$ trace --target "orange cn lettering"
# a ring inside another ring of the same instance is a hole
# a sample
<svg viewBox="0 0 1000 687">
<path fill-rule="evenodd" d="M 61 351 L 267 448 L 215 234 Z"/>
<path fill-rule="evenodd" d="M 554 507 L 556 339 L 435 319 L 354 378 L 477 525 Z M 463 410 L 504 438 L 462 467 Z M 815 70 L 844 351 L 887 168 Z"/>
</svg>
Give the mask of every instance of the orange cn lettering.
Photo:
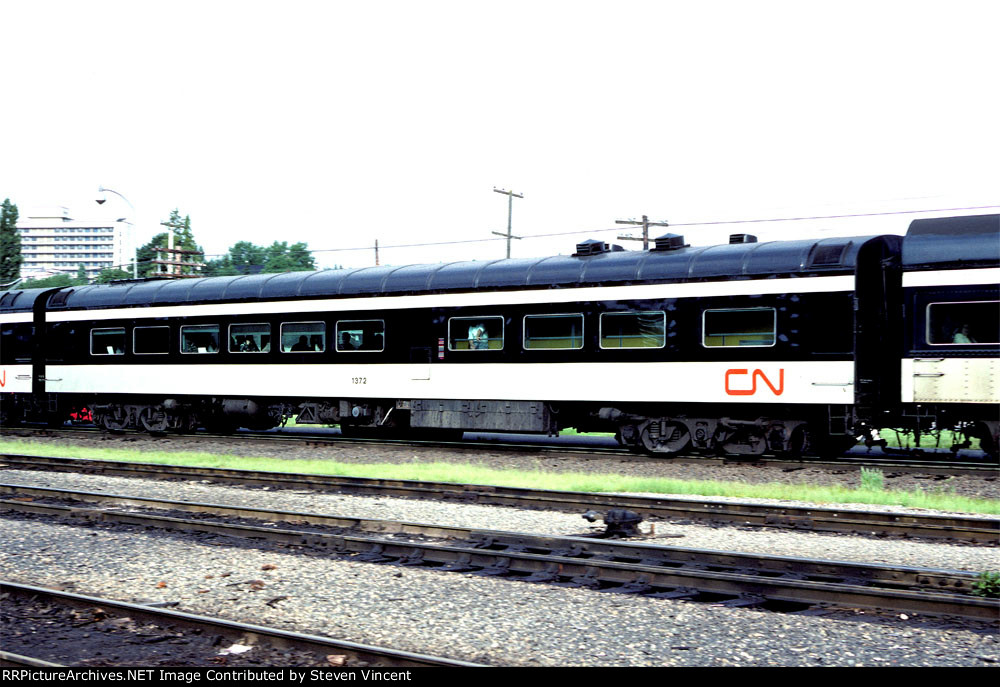
<svg viewBox="0 0 1000 687">
<path fill-rule="evenodd" d="M 761 369 L 754 369 L 751 378 L 751 387 L 748 389 L 732 388 L 730 378 L 734 376 L 741 376 L 749 374 L 748 369 L 728 369 L 725 374 L 725 389 L 727 394 L 735 396 L 754 395 L 757 390 L 757 379 L 759 376 L 775 395 L 782 395 L 784 388 L 784 369 L 780 367 L 778 387 L 775 387 Z"/>
</svg>

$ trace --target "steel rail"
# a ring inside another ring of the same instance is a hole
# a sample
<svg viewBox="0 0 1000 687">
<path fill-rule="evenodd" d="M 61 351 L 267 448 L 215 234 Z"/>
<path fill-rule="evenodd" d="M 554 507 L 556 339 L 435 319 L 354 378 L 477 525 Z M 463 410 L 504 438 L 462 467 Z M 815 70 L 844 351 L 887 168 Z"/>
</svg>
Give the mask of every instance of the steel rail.
<svg viewBox="0 0 1000 687">
<path fill-rule="evenodd" d="M 700 519 L 765 527 L 777 527 L 816 531 L 946 539 L 994 545 L 1000 544 L 1000 519 L 967 517 L 956 515 L 923 515 L 865 510 L 861 511 L 799 506 L 769 505 L 620 494 L 538 490 L 514 487 L 368 478 L 158 465 L 112 461 L 0 454 L 0 460 L 12 465 L 74 471 L 99 471 L 104 474 L 150 477 L 171 477 L 300 489 L 335 490 L 340 492 L 431 499 L 454 499 L 472 503 L 579 512 L 595 508 L 627 508 L 646 517 Z"/>
<path fill-rule="evenodd" d="M 585 586 L 616 585 L 638 592 L 658 592 L 685 597 L 695 592 L 737 596 L 749 594 L 765 599 L 810 604 L 821 603 L 879 608 L 990 621 L 1000 617 L 1000 601 L 976 598 L 968 594 L 975 576 L 968 573 L 747 554 L 682 549 L 645 544 L 597 542 L 586 538 L 550 537 L 388 521 L 347 519 L 380 532 L 407 532 L 413 534 L 464 534 L 466 546 L 351 536 L 241 524 L 219 523 L 139 513 L 0 500 L 0 509 L 63 517 L 266 540 L 359 556 L 363 560 L 437 566 L 444 569 L 528 576 L 530 580 L 549 582 L 571 581 Z M 269 519 L 343 523 L 346 519 L 328 516 L 179 502 L 187 510 L 245 516 L 256 511 Z M 179 504 L 151 499 L 85 493 L 87 498 L 131 505 Z M 1 485 L 2 492 L 53 496 L 58 490 Z"/>
<path fill-rule="evenodd" d="M 289 646 L 318 653 L 320 657 L 332 653 L 348 656 L 348 660 L 358 660 L 390 667 L 425 667 L 430 666 L 483 667 L 479 664 L 364 644 L 210 617 L 90 596 L 0 580 L 0 593 L 39 597 L 62 604 L 86 608 L 101 607 L 147 621 L 174 624 L 194 629 L 207 630 L 243 641 L 265 640 L 278 645 Z"/>
<path fill-rule="evenodd" d="M 594 558 L 639 563 L 654 561 L 660 566 L 707 566 L 737 570 L 757 569 L 768 574 L 796 574 L 864 580 L 868 583 L 967 592 L 976 578 L 972 573 L 907 567 L 834 561 L 821 561 L 755 553 L 730 552 L 663 545 L 655 541 L 627 541 L 580 537 L 541 535 L 392 520 L 333 515 L 174 500 L 24 485 L 0 484 L 0 494 L 9 494 L 16 498 L 41 498 L 208 514 L 259 521 L 317 525 L 326 528 L 376 534 L 404 534 L 459 541 L 479 549 L 505 549 L 540 552 L 565 552 L 573 557 Z M 118 514 L 105 510 L 85 512 L 72 507 L 0 500 L 0 510 L 11 510 L 61 512 L 73 516 L 101 517 L 100 512 L 122 521 L 135 517 L 134 524 L 142 524 L 147 516 L 156 517 L 145 513 Z"/>
<path fill-rule="evenodd" d="M 792 459 L 773 456 L 708 456 L 696 454 L 661 456 L 641 454 L 625 448 L 609 446 L 507 441 L 487 439 L 451 441 L 408 438 L 378 437 L 358 437 L 305 432 L 279 433 L 245 430 L 234 434 L 216 434 L 207 432 L 170 434 L 170 438 L 181 440 L 216 439 L 247 441 L 255 440 L 338 445 L 347 444 L 397 446 L 450 449 L 486 448 L 503 451 L 533 451 L 580 455 L 582 460 L 606 457 L 612 457 L 640 462 L 657 462 L 668 461 L 673 464 L 696 464 L 717 463 L 725 465 L 759 465 L 773 467 L 836 469 L 871 467 L 901 472 L 931 472 L 944 475 L 973 475 L 996 472 L 1000 466 L 997 462 L 985 459 L 956 463 L 951 455 L 946 462 L 927 457 L 933 453 L 920 452 L 911 457 L 901 448 L 898 453 L 872 454 L 868 455 L 846 454 L 838 460 L 805 456 Z M 51 428 L 36 430 L 47 435 L 54 433 L 104 433 L 104 430 L 88 427 L 78 427 L 73 429 Z"/>
<path fill-rule="evenodd" d="M 5 651 L 0 651 L 0 666 L 7 667 L 29 667 L 52 668 L 64 667 L 63 664 L 49 662 L 28 656 L 13 653 Z"/>
</svg>

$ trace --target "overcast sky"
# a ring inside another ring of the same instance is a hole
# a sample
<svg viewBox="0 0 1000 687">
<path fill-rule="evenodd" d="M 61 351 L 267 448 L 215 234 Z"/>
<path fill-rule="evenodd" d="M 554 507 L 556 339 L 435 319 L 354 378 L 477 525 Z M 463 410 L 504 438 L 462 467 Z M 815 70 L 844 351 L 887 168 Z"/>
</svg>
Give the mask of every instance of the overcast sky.
<svg viewBox="0 0 1000 687">
<path fill-rule="evenodd" d="M 382 265 L 503 257 L 506 245 L 489 232 L 507 230 L 507 197 L 493 192 L 494 186 L 524 194 L 514 201 L 513 228 L 517 235 L 568 234 L 513 242 L 514 258 L 569 252 L 586 237 L 615 241 L 618 219 L 666 220 L 690 242 L 707 245 L 740 230 L 768 239 L 836 233 L 903 232 L 914 215 L 705 227 L 678 225 L 705 221 L 854 214 L 1000 205 L 1000 2 L 978 2 L 766 2 L 550 2 L 324 1 L 70 2 L 1 0 L 0 47 L 3 99 L 0 115 L 0 199 L 9 197 L 26 216 L 33 206 L 67 205 L 75 219 L 131 216 L 129 206 L 114 196 L 102 207 L 93 203 L 99 184 L 117 190 L 134 204 L 142 244 L 175 207 L 190 217 L 196 237 L 210 255 L 238 242 L 307 241 L 321 266 L 374 264 L 374 252 L 333 249 L 493 238 L 497 241 L 380 251 Z"/>
</svg>

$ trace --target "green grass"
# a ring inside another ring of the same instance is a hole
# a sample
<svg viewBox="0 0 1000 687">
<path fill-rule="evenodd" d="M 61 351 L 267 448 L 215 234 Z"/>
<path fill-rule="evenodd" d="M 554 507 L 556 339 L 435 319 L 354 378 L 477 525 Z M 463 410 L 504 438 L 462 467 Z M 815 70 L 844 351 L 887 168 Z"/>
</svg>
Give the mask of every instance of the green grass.
<svg viewBox="0 0 1000 687">
<path fill-rule="evenodd" d="M 567 428 L 559 431 L 559 436 L 581 436 L 585 437 L 589 436 L 602 437 L 615 437 L 615 432 L 579 432 L 578 430 L 571 428 Z"/>
<path fill-rule="evenodd" d="M 262 457 L 246 457 L 190 452 L 145 452 L 137 456 L 134 452 L 117 449 L 102 449 L 20 441 L 0 440 L 0 447 L 4 452 L 37 455 L 56 453 L 68 457 L 177 465 L 364 477 L 484 484 L 558 490 L 593 492 L 641 492 L 713 497 L 720 496 L 798 500 L 821 504 L 852 503 L 875 505 L 897 505 L 938 510 L 1000 515 L 1000 501 L 969 498 L 946 492 L 902 491 L 771 483 L 760 484 L 633 477 L 617 474 L 596 474 L 534 470 L 498 470 L 467 464 L 443 463 L 340 463 L 329 460 L 290 460 Z"/>
<path fill-rule="evenodd" d="M 956 434 L 949 430 L 942 430 L 940 444 L 938 447 L 937 439 L 931 434 L 921 434 L 919 448 L 932 448 L 939 447 L 943 449 L 950 449 L 956 438 Z M 900 433 L 898 436 L 892 429 L 884 429 L 880 431 L 880 437 L 887 442 L 887 446 L 898 448 L 901 446 L 905 448 L 916 448 L 913 443 L 913 436 Z M 980 440 L 973 437 L 969 448 L 972 450 L 980 450 Z"/>
</svg>

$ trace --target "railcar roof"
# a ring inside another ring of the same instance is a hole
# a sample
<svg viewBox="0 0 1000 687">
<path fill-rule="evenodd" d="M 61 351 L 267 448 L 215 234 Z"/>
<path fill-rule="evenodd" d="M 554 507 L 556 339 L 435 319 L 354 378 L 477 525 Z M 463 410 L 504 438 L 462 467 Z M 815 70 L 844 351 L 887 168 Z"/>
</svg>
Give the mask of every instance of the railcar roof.
<svg viewBox="0 0 1000 687">
<path fill-rule="evenodd" d="M 903 243 L 902 264 L 904 269 L 913 270 L 925 266 L 940 268 L 982 267 L 1000 265 L 1000 214 L 920 219 L 911 223 Z"/>
<path fill-rule="evenodd" d="M 614 251 L 594 255 L 476 261 L 287 273 L 133 282 L 67 288 L 50 299 L 49 309 L 81 309 L 330 297 L 347 297 L 377 294 L 388 295 L 525 288 L 551 288 L 660 282 L 758 278 L 853 272 L 858 249 L 874 236 L 688 247 L 666 251 Z"/>
<path fill-rule="evenodd" d="M 6 313 L 32 311 L 34 305 L 37 299 L 44 294 L 53 292 L 53 288 L 35 288 L 33 289 L 24 289 L 12 290 L 5 292 L 0 292 L 0 312 Z"/>
<path fill-rule="evenodd" d="M 376 294 L 392 295 L 523 288 L 550 288 L 659 282 L 762 278 L 852 272 L 860 246 L 876 237 L 869 236 L 692 247 L 666 251 L 618 251 L 591 255 L 448 263 L 174 280 L 156 280 L 65 288 L 54 293 L 52 289 L 21 289 L 0 293 L 0 312 L 30 312 L 38 298 L 49 293 L 49 309 L 74 309 L 330 297 L 346 297 Z M 902 261 L 904 269 L 1000 266 L 1000 214 L 913 220 L 903 242 Z"/>
</svg>

